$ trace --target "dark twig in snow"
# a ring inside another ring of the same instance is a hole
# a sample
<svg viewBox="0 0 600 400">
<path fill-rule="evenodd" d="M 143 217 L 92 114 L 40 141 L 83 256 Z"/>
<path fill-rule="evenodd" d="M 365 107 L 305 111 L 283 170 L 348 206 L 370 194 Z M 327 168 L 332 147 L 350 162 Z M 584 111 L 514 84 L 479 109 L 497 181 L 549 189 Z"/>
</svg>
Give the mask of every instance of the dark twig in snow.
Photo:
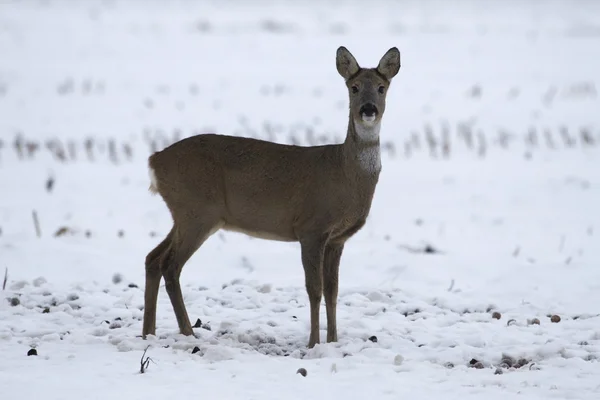
<svg viewBox="0 0 600 400">
<path fill-rule="evenodd" d="M 140 362 L 141 366 L 140 367 L 140 373 L 145 373 L 145 372 L 148 368 L 151 361 L 154 362 L 150 357 L 148 357 L 144 358 L 148 349 L 149 349 L 150 345 L 148 345 L 144 351 L 141 358 Z"/>
<path fill-rule="evenodd" d="M 405 250 L 411 253 L 437 254 L 441 254 L 445 253 L 441 251 L 431 245 L 427 244 L 426 244 L 422 247 L 416 247 L 403 244 L 398 244 L 397 247 Z"/>
<path fill-rule="evenodd" d="M 36 211 L 34 210 L 33 209 L 32 214 L 33 219 L 35 230 L 36 230 L 36 234 L 38 238 L 41 237 L 41 231 L 38 216 Z"/>
<path fill-rule="evenodd" d="M 559 246 L 559 252 L 562 252 L 564 249 L 565 244 L 566 240 L 566 236 L 564 234 L 562 235 L 561 236 Z"/>
<path fill-rule="evenodd" d="M 6 266 L 5 271 L 5 272 L 2 288 L 3 292 L 4 291 L 6 287 L 8 275 L 8 269 Z"/>
<path fill-rule="evenodd" d="M 449 288 L 447 290 L 448 292 L 452 292 L 453 289 L 455 284 L 455 280 L 453 279 L 452 278 Z"/>
<path fill-rule="evenodd" d="M 520 251 L 521 250 L 519 246 L 517 246 L 513 252 L 513 257 L 517 257 L 519 255 Z"/>
</svg>

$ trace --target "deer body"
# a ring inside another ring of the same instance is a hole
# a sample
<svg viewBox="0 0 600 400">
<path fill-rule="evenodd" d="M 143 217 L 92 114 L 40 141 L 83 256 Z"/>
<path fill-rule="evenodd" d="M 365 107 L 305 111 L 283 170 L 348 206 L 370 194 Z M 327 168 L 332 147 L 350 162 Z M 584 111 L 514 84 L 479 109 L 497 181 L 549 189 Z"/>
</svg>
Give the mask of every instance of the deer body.
<svg viewBox="0 0 600 400">
<path fill-rule="evenodd" d="M 366 223 L 381 168 L 379 138 L 381 118 L 385 105 L 385 95 L 378 92 L 387 87 L 400 66 L 399 52 L 394 48 L 388 51 L 377 69 L 361 69 L 348 51 L 341 46 L 336 57 L 338 70 L 346 80 L 351 93 L 351 109 L 346 140 L 341 144 L 307 147 L 280 144 L 254 139 L 213 134 L 198 135 L 184 139 L 150 156 L 151 191 L 161 194 L 170 211 L 174 222 L 171 232 L 146 258 L 146 279 L 143 336 L 155 333 L 156 303 L 161 275 L 164 280 L 182 334 L 191 335 L 193 331 L 184 304 L 179 279 L 183 266 L 208 237 L 220 229 L 238 232 L 264 239 L 300 243 L 307 291 L 311 310 L 310 348 L 319 342 L 319 307 L 324 294 L 327 314 L 327 342 L 337 341 L 336 310 L 339 264 L 345 242 Z M 366 100 L 356 96 L 356 106 L 352 107 L 352 97 L 358 84 L 362 87 Z"/>
</svg>

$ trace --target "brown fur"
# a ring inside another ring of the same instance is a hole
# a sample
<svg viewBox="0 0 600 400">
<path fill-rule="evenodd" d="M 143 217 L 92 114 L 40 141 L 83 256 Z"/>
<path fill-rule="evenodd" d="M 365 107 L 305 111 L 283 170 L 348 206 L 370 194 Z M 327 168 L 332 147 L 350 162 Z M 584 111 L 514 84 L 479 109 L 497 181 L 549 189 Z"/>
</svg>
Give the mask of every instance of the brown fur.
<svg viewBox="0 0 600 400">
<path fill-rule="evenodd" d="M 319 307 L 324 294 L 327 314 L 327 342 L 337 341 L 336 314 L 339 264 L 345 242 L 365 225 L 379 176 L 380 166 L 374 156 L 379 157 L 379 124 L 385 108 L 385 95 L 391 80 L 400 67 L 399 51 L 394 47 L 388 51 L 376 69 L 360 69 L 353 56 L 343 47 L 339 47 L 336 62 L 338 71 L 346 79 L 350 97 L 350 115 L 346 140 L 341 144 L 307 147 L 278 144 L 254 139 L 213 134 L 205 134 L 186 138 L 151 156 L 148 163 L 154 179 L 149 190 L 160 194 L 171 213 L 174 222 L 171 232 L 146 258 L 146 279 L 143 336 L 155 334 L 156 304 L 160 279 L 164 277 L 167 290 L 182 334 L 192 336 L 193 332 L 183 300 L 179 279 L 183 266 L 208 237 L 221 228 L 265 239 L 300 243 L 307 291 L 310 303 L 311 326 L 309 348 L 319 342 Z M 360 111 L 365 103 L 373 103 L 379 111 L 374 122 L 365 127 Z M 360 90 L 354 94 L 352 86 L 360 86 Z M 382 85 L 386 89 L 383 94 L 378 91 Z M 369 140 L 365 140 L 365 131 L 371 135 Z"/>
</svg>

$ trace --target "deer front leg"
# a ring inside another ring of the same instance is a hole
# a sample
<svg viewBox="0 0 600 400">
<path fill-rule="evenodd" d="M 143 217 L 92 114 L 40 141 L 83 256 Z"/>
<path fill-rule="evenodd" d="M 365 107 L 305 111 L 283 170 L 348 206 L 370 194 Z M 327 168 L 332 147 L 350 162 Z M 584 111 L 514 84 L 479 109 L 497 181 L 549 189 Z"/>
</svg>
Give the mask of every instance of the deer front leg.
<svg viewBox="0 0 600 400">
<path fill-rule="evenodd" d="M 331 243 L 326 246 L 324 254 L 323 271 L 324 294 L 326 307 L 327 319 L 327 342 L 338 342 L 337 333 L 336 312 L 338 292 L 339 272 L 339 265 L 344 246 L 343 244 L 335 243 Z"/>
<path fill-rule="evenodd" d="M 306 288 L 310 304 L 310 316 L 311 326 L 308 347 L 313 348 L 316 344 L 320 343 L 319 330 L 319 312 L 323 290 L 323 273 L 322 275 L 324 251 L 326 243 L 325 239 L 312 239 L 301 242 L 302 261 L 305 273 L 305 280 Z"/>
</svg>

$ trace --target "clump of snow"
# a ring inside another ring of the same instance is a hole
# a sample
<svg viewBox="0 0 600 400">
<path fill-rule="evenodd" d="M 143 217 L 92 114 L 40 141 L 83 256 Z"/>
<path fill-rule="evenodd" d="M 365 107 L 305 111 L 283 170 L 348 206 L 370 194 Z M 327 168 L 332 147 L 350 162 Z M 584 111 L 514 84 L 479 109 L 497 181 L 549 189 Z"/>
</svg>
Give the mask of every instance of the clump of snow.
<svg viewBox="0 0 600 400">
<path fill-rule="evenodd" d="M 42 286 L 47 283 L 47 280 L 43 277 L 38 277 L 33 280 L 33 284 L 35 287 L 39 287 Z"/>
</svg>

